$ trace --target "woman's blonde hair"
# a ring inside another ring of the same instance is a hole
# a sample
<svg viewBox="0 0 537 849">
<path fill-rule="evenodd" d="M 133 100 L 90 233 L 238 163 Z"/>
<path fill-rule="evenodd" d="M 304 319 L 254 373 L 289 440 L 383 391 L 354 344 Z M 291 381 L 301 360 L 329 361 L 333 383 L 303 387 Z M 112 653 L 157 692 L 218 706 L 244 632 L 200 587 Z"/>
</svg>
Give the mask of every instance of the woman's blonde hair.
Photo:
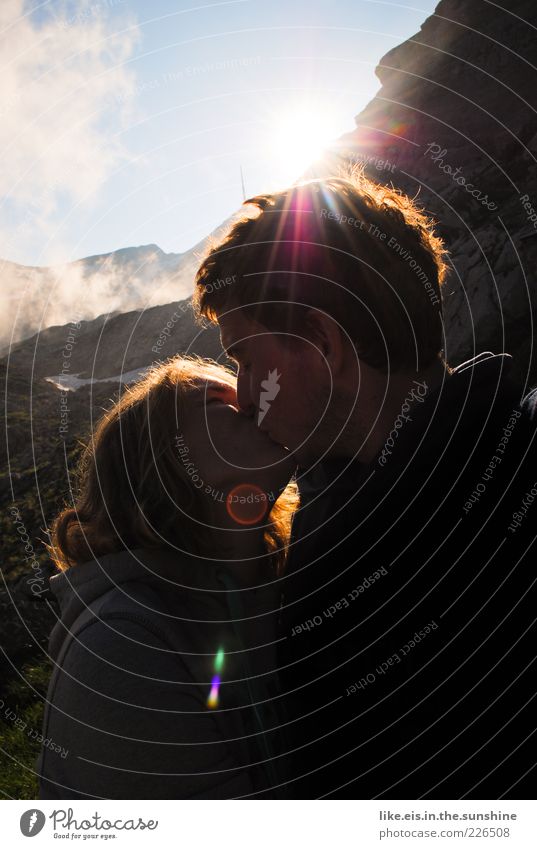
<svg viewBox="0 0 537 849">
<path fill-rule="evenodd" d="M 235 374 L 214 362 L 192 357 L 177 357 L 154 368 L 139 382 L 123 391 L 121 398 L 100 418 L 78 466 L 78 494 L 73 505 L 65 508 L 53 522 L 49 551 L 58 568 L 62 570 L 98 557 L 126 549 L 175 547 L 193 554 L 199 553 L 201 539 L 207 539 L 211 500 L 195 488 L 187 472 L 176 442 L 182 407 L 191 392 L 200 392 L 205 381 L 219 381 L 235 387 Z M 275 503 L 266 521 L 265 540 L 277 574 L 282 571 L 290 535 L 292 516 L 298 504 L 296 484 L 290 483 Z"/>
</svg>

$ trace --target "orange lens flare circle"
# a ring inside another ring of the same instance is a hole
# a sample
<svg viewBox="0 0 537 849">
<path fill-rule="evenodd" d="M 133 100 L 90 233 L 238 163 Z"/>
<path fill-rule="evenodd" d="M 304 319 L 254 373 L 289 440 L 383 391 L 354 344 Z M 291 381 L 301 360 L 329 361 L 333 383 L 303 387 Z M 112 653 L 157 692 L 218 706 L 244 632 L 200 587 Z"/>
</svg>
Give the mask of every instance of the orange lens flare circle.
<svg viewBox="0 0 537 849">
<path fill-rule="evenodd" d="M 254 484 L 239 484 L 230 491 L 226 500 L 226 505 L 228 513 L 233 520 L 238 524 L 247 526 L 259 523 L 265 515 L 268 504 L 268 499 L 266 494 L 261 488 Z"/>
</svg>

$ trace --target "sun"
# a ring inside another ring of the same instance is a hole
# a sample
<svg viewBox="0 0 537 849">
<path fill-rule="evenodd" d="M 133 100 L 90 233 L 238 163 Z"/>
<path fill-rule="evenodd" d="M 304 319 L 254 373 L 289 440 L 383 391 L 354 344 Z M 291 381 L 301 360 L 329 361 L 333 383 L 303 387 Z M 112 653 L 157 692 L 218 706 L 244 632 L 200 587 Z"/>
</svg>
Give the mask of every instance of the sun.
<svg viewBox="0 0 537 849">
<path fill-rule="evenodd" d="M 268 153 L 273 176 L 278 182 L 289 183 L 297 180 L 310 165 L 321 157 L 329 143 L 335 141 L 344 131 L 349 129 L 349 118 L 326 106 L 313 107 L 309 105 L 289 108 L 271 120 L 271 130 L 268 148 Z"/>
</svg>

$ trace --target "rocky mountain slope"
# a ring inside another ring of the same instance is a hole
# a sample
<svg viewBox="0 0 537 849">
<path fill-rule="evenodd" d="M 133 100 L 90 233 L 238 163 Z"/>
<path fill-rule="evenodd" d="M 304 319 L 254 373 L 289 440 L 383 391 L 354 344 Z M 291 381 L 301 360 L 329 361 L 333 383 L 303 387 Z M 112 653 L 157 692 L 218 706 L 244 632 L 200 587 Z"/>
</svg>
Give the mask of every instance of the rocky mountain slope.
<svg viewBox="0 0 537 849">
<path fill-rule="evenodd" d="M 67 325 L 51 327 L 13 346 L 9 354 L 9 369 L 12 374 L 26 374 L 31 371 L 34 381 L 50 378 L 61 378 L 57 382 L 69 388 L 69 379 L 75 377 L 100 380 L 143 368 L 155 361 L 164 359 L 178 352 L 190 353 L 208 357 L 217 357 L 221 351 L 218 330 L 214 327 L 202 328 L 196 324 L 192 311 L 190 298 L 174 303 L 126 312 L 102 315 L 90 321 L 72 322 Z"/>
<path fill-rule="evenodd" d="M 537 257 L 537 9 L 534 0 L 508 0 L 492 3 L 487 0 L 442 0 L 417 34 L 383 56 L 376 71 L 381 87 L 377 95 L 355 119 L 356 129 L 342 138 L 315 174 L 331 172 L 343 156 L 362 162 L 373 179 L 397 186 L 418 200 L 435 216 L 452 256 L 452 273 L 446 290 L 445 315 L 448 359 L 455 364 L 482 349 L 514 353 L 517 371 L 531 382 L 537 382 L 537 372 L 532 347 L 537 306 L 536 269 Z"/>
<path fill-rule="evenodd" d="M 0 318 L 0 349 L 5 355 L 12 344 L 52 325 L 60 325 L 74 319 L 87 321 L 105 313 L 124 312 L 166 303 L 190 296 L 192 289 L 192 280 L 199 262 L 198 257 L 204 243 L 199 243 L 184 253 L 165 253 L 156 244 L 120 249 L 107 254 L 92 256 L 56 267 L 30 267 L 0 260 L 0 281 L 2 293 L 2 314 Z"/>
<path fill-rule="evenodd" d="M 343 159 L 362 162 L 373 179 L 392 184 L 415 197 L 433 214 L 450 251 L 452 270 L 445 291 L 446 354 L 453 365 L 481 350 L 508 351 L 515 356 L 515 369 L 529 384 L 537 382 L 537 370 L 533 355 L 534 320 L 537 312 L 535 268 L 537 259 L 537 40 L 534 35 L 537 16 L 534 0 L 516 0 L 492 4 L 486 0 L 442 0 L 423 24 L 420 32 L 385 55 L 376 70 L 381 86 L 377 95 L 355 119 L 356 129 L 344 136 L 305 177 L 333 173 Z M 183 254 L 165 254 L 155 246 L 124 250 L 70 264 L 74 279 L 83 279 L 86 295 L 78 303 L 92 303 L 92 292 L 106 290 L 105 308 L 123 314 L 97 317 L 104 309 L 93 310 L 94 322 L 81 322 L 71 370 L 101 378 L 149 364 L 156 357 L 153 342 L 178 307 L 143 308 L 189 295 L 202 244 Z M 58 374 L 62 341 L 69 331 L 69 325 L 39 333 L 39 337 L 16 347 L 12 355 L 15 366 L 32 363 L 37 377 Z M 187 348 L 194 336 L 200 353 L 220 351 L 215 337 L 203 343 L 187 309 L 177 322 L 161 353 L 167 356 Z"/>
</svg>

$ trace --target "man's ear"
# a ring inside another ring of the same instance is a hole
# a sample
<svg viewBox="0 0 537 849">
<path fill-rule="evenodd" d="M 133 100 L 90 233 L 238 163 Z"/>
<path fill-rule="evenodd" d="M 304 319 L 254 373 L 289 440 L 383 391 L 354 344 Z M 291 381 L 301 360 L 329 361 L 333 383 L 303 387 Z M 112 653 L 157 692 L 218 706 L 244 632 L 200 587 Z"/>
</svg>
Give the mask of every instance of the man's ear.
<svg viewBox="0 0 537 849">
<path fill-rule="evenodd" d="M 333 376 L 339 373 L 345 367 L 345 353 L 346 347 L 344 337 L 345 332 L 335 320 L 325 312 L 311 308 L 306 314 L 306 336 L 329 369 Z"/>
</svg>

